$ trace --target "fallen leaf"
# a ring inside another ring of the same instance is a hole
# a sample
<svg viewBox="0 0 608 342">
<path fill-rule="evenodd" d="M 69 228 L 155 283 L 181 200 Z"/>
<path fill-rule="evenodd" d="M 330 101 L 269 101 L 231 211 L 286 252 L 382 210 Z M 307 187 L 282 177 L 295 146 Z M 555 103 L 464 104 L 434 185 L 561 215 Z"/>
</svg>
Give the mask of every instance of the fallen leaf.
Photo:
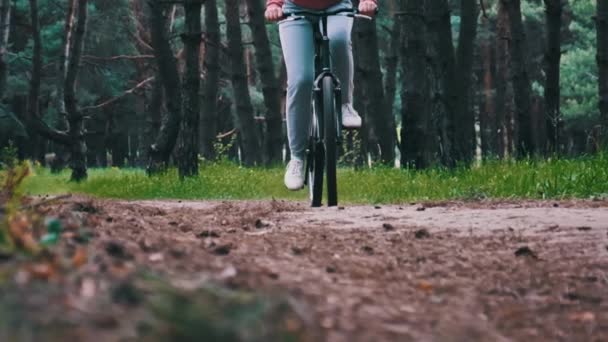
<svg viewBox="0 0 608 342">
<path fill-rule="evenodd" d="M 88 257 L 86 249 L 82 247 L 78 247 L 72 259 L 72 263 L 73 267 L 77 268 L 82 266 L 87 263 L 88 259 Z"/>
<path fill-rule="evenodd" d="M 46 222 L 47 232 L 51 234 L 59 234 L 61 233 L 63 229 L 61 221 L 56 218 L 50 218 L 46 220 Z"/>
<path fill-rule="evenodd" d="M 55 266 L 47 262 L 42 263 L 38 263 L 32 264 L 27 267 L 27 270 L 33 279 L 48 280 L 56 275 L 56 271 Z"/>
<path fill-rule="evenodd" d="M 429 293 L 433 291 L 433 286 L 430 282 L 426 281 L 420 281 L 418 284 L 418 289 L 423 291 L 427 293 Z"/>
<path fill-rule="evenodd" d="M 48 246 L 56 244 L 59 240 L 59 235 L 56 233 L 50 233 L 43 235 L 40 240 L 40 244 L 44 246 Z"/>
<path fill-rule="evenodd" d="M 581 312 L 577 313 L 574 313 L 569 316 L 570 321 L 581 322 L 591 322 L 595 321 L 595 317 L 594 313 L 590 312 Z"/>
</svg>

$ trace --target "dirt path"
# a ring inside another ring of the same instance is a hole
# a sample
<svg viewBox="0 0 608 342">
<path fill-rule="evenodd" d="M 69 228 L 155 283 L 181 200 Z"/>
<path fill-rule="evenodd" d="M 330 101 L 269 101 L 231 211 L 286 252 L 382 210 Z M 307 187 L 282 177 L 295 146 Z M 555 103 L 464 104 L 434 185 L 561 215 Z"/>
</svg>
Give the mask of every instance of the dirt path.
<svg viewBox="0 0 608 342">
<path fill-rule="evenodd" d="M 68 218 L 77 214 L 96 226 L 93 247 L 101 257 L 108 243 L 119 244 L 133 258 L 133 265 L 145 266 L 169 275 L 175 285 L 185 288 L 195 288 L 211 279 L 236 287 L 285 294 L 295 299 L 301 311 L 328 341 L 608 341 L 608 202 L 453 203 L 395 206 L 347 206 L 343 208 L 310 209 L 305 204 L 277 201 L 215 202 L 148 201 L 126 202 L 75 199 L 54 207 L 53 211 Z"/>
</svg>

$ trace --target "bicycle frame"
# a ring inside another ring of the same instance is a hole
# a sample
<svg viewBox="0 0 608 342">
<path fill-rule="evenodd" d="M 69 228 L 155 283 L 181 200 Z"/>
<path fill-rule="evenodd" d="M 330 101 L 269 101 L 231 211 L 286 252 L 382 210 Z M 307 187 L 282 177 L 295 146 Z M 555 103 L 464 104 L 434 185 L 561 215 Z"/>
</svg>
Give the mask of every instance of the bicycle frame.
<svg viewBox="0 0 608 342">
<path fill-rule="evenodd" d="M 321 85 L 322 81 L 325 77 L 330 77 L 334 85 L 334 97 L 336 105 L 336 116 L 338 121 L 336 126 L 337 130 L 336 135 L 338 144 L 341 143 L 342 135 L 341 128 L 342 124 L 341 120 L 342 116 L 341 109 L 342 99 L 341 94 L 341 83 L 331 69 L 331 64 L 330 41 L 327 33 L 328 21 L 328 17 L 343 14 L 350 17 L 360 16 L 365 17 L 357 14 L 357 11 L 353 9 L 343 9 L 338 11 L 319 13 L 304 11 L 299 11 L 286 14 L 287 20 L 308 20 L 312 22 L 315 51 L 314 63 L 315 67 L 315 76 L 313 86 L 313 91 L 315 99 L 315 107 L 312 114 L 317 116 L 312 119 L 318 121 L 316 136 L 321 142 L 324 138 L 324 114 L 321 106 L 322 102 L 322 89 Z"/>
<path fill-rule="evenodd" d="M 308 151 L 305 182 L 311 191 L 311 199 L 313 207 L 321 205 L 323 178 L 323 168 L 327 169 L 327 176 L 328 206 L 336 206 L 338 202 L 336 176 L 336 167 L 337 149 L 342 141 L 342 94 L 340 81 L 331 69 L 331 61 L 330 40 L 328 34 L 328 17 L 341 14 L 351 17 L 359 17 L 372 18 L 360 15 L 353 9 L 343 9 L 338 11 L 318 13 L 305 11 L 300 11 L 288 14 L 286 20 L 307 20 L 311 22 L 313 30 L 314 52 L 314 58 L 313 107 L 309 145 Z"/>
</svg>

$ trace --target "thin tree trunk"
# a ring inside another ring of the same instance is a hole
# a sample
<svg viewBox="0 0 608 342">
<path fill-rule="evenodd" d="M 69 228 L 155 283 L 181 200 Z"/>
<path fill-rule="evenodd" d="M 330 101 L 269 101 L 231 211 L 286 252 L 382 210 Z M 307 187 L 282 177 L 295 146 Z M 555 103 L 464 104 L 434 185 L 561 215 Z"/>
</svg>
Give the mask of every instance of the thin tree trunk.
<svg viewBox="0 0 608 342">
<path fill-rule="evenodd" d="M 437 121 L 441 145 L 440 151 L 441 155 L 441 161 L 444 166 L 451 167 L 455 166 L 454 146 L 454 117 L 457 101 L 455 71 L 455 54 L 453 45 L 450 8 L 447 0 L 427 0 L 426 4 L 428 31 L 430 44 L 429 51 L 433 77 L 432 97 L 433 115 Z"/>
<path fill-rule="evenodd" d="M 391 32 L 391 37 L 385 59 L 386 68 L 385 91 L 386 110 L 390 112 L 389 123 L 389 127 L 391 132 L 391 136 L 393 140 L 393 146 L 398 142 L 397 138 L 396 125 L 394 111 L 394 106 L 396 90 L 396 86 L 398 73 L 399 57 L 400 45 L 402 41 L 401 35 L 403 34 L 402 23 L 395 14 L 393 17 L 393 24 Z M 389 3 L 395 11 L 398 7 L 397 0 L 394 0 Z"/>
<path fill-rule="evenodd" d="M 368 107 L 364 104 L 368 103 L 367 94 L 363 86 L 355 86 L 353 90 L 353 105 L 355 109 L 360 115 L 362 119 L 362 126 L 360 130 L 351 132 L 347 132 L 346 149 L 345 154 L 349 152 L 352 156 L 351 160 L 352 164 L 355 168 L 368 168 L 368 152 L 373 149 L 376 141 L 374 132 L 367 123 L 369 119 Z M 363 72 L 364 68 L 361 57 L 363 48 L 359 32 L 364 28 L 356 24 L 353 29 L 352 36 L 354 67 L 354 85 L 362 85 L 364 81 L 363 76 Z"/>
<path fill-rule="evenodd" d="M 361 60 L 363 84 L 366 95 L 366 112 L 370 114 L 368 117 L 368 122 L 374 130 L 380 149 L 382 163 L 386 165 L 394 165 L 395 156 L 394 151 L 394 134 L 391 127 L 392 110 L 386 101 L 380 65 L 380 58 L 376 25 L 376 21 L 362 21 L 358 23 L 360 28 L 357 32 L 359 36 L 359 43 L 361 48 L 359 52 L 359 56 Z M 346 87 L 342 88 L 346 91 Z"/>
<path fill-rule="evenodd" d="M 403 84 L 401 96 L 402 100 L 402 119 L 403 127 L 401 133 L 401 165 L 405 167 L 414 167 L 418 169 L 429 167 L 433 162 L 433 154 L 434 150 L 432 141 L 434 135 L 430 128 L 429 83 L 428 76 L 426 72 L 426 32 L 424 10 L 424 2 L 419 0 L 403 0 L 403 9 L 406 14 L 402 18 L 404 22 L 404 32 L 402 48 L 402 64 Z"/>
<path fill-rule="evenodd" d="M 87 19 L 87 6 L 88 0 L 78 0 L 78 11 L 77 22 L 74 34 L 72 48 L 68 59 L 64 90 L 65 94 L 65 103 L 69 127 L 68 134 L 72 142 L 70 148 L 70 166 L 72 170 L 71 180 L 75 181 L 80 181 L 87 178 L 86 159 L 86 147 L 84 133 L 84 117 L 77 105 L 75 90 L 75 84 L 77 77 L 85 39 Z"/>
<path fill-rule="evenodd" d="M 597 29 L 597 60 L 599 72 L 598 90 L 599 92 L 599 107 L 601 118 L 602 144 L 604 149 L 608 148 L 608 0 L 597 0 L 597 7 L 596 25 Z"/>
<path fill-rule="evenodd" d="M 247 71 L 244 59 L 244 53 L 238 7 L 238 0 L 225 0 L 226 31 L 231 62 L 231 73 L 232 85 L 235 97 L 238 126 L 241 140 L 242 162 L 249 167 L 260 163 L 260 145 L 256 129 L 256 125 L 254 119 L 254 113 L 249 92 L 247 80 Z"/>
<path fill-rule="evenodd" d="M 559 150 L 560 140 L 561 117 L 560 108 L 560 72 L 561 50 L 561 31 L 562 13 L 563 7 L 562 0 L 544 0 L 546 9 L 547 46 L 545 56 L 545 72 L 546 78 L 545 85 L 546 129 L 547 127 L 548 146 L 544 146 L 547 152 L 551 152 L 555 153 Z"/>
<path fill-rule="evenodd" d="M 187 0 L 184 5 L 185 15 L 185 28 L 186 32 L 181 36 L 184 43 L 184 52 L 186 61 L 183 86 L 184 91 L 183 106 L 184 117 L 182 123 L 179 148 L 179 173 L 180 177 L 189 177 L 198 175 L 198 164 L 199 122 L 200 104 L 199 100 L 200 78 L 200 67 L 201 23 L 201 13 L 202 3 L 198 0 Z"/>
<path fill-rule="evenodd" d="M 76 0 L 69 0 L 67 12 L 64 27 L 63 45 L 57 67 L 58 71 L 56 86 L 56 106 L 59 118 L 57 126 L 57 130 L 67 131 L 69 127 L 67 120 L 67 115 L 65 103 L 65 95 L 64 91 L 66 75 L 72 44 L 74 30 L 73 26 L 75 21 L 76 9 L 78 4 Z M 51 165 L 51 170 L 54 172 L 59 172 L 63 169 L 68 158 L 68 150 L 61 146 L 57 146 L 55 149 L 56 156 Z"/>
<path fill-rule="evenodd" d="M 32 68 L 28 98 L 28 103 L 29 121 L 35 122 L 39 120 L 39 101 L 41 77 L 42 65 L 42 46 L 40 30 L 37 0 L 29 0 L 30 8 L 31 25 L 33 38 L 33 45 Z"/>
<path fill-rule="evenodd" d="M 496 52 L 497 71 L 496 78 L 496 106 L 497 110 L 496 115 L 496 122 L 498 130 L 497 135 L 497 145 L 500 157 L 507 158 L 512 154 L 513 128 L 511 118 L 513 114 L 513 95 L 510 77 L 510 55 L 511 33 L 509 23 L 509 16 L 504 4 L 501 1 L 498 5 Z"/>
<path fill-rule="evenodd" d="M 494 56 L 490 38 L 484 38 L 480 45 L 483 69 L 481 78 L 482 104 L 481 104 L 483 115 L 480 112 L 480 124 L 482 144 L 482 152 L 485 157 L 496 156 L 498 152 L 497 145 L 497 133 L 499 129 L 496 124 L 496 109 L 494 103 L 493 88 L 494 90 L 494 75 L 493 64 Z"/>
<path fill-rule="evenodd" d="M 392 109 L 395 99 L 397 75 L 398 73 L 399 55 L 402 32 L 402 22 L 396 16 L 390 33 L 391 38 L 389 43 L 390 45 L 386 54 L 385 61 L 386 69 L 385 88 L 386 100 L 389 108 Z M 391 121 L 394 128 L 394 117 Z"/>
<path fill-rule="evenodd" d="M 220 48 L 221 46 L 217 4 L 216 0 L 206 0 L 204 5 L 205 7 L 205 23 L 206 29 L 205 52 L 204 66 L 206 76 L 204 88 L 204 106 L 205 110 L 201 113 L 201 153 L 203 157 L 208 160 L 213 160 L 215 157 L 214 143 L 216 138 L 218 109 L 217 100 L 219 84 L 220 65 L 219 64 Z"/>
<path fill-rule="evenodd" d="M 8 51 L 8 42 L 10 31 L 11 23 L 10 25 L 11 11 L 11 0 L 0 0 L 0 100 L 3 99 L 6 88 L 8 73 L 8 64 L 6 59 L 6 55 Z"/>
<path fill-rule="evenodd" d="M 520 0 L 500 0 L 506 7 L 509 17 L 509 22 L 512 38 L 510 49 L 512 69 L 512 78 L 515 102 L 515 116 L 517 124 L 517 142 L 516 149 L 519 157 L 525 157 L 536 151 L 534 144 L 532 128 L 532 121 L 530 116 L 532 88 L 527 68 L 526 45 L 526 38 L 523 26 Z"/>
<path fill-rule="evenodd" d="M 60 56 L 58 66 L 58 75 L 57 98 L 57 108 L 60 115 L 65 115 L 66 109 L 64 95 L 64 89 L 67 69 L 68 67 L 68 62 L 70 58 L 70 52 L 72 48 L 73 25 L 75 20 L 76 10 L 78 4 L 77 0 L 69 0 L 68 7 L 64 29 L 65 30 L 64 35 L 63 47 L 61 51 L 62 53 Z"/>
<path fill-rule="evenodd" d="M 139 143 L 137 152 L 139 153 L 137 159 L 138 166 L 142 166 L 146 164 L 149 159 L 149 146 L 153 144 L 154 138 L 158 135 L 158 130 L 160 125 L 154 126 L 155 122 L 161 122 L 155 118 L 160 115 L 162 99 L 162 88 L 160 88 L 160 95 L 156 95 L 160 82 L 157 77 L 153 82 L 152 91 L 145 90 L 141 92 L 136 100 L 141 104 L 138 117 L 139 123 L 135 129 L 137 133 Z M 132 23 L 135 28 L 133 35 L 133 43 L 139 54 L 144 55 L 153 54 L 153 50 L 150 45 L 150 28 L 146 24 L 148 21 L 147 17 L 150 13 L 146 9 L 145 0 L 129 0 L 129 3 L 132 15 Z M 158 74 L 155 67 L 151 64 L 154 62 L 147 59 L 137 59 L 133 61 L 139 79 L 147 79 Z"/>
<path fill-rule="evenodd" d="M 167 106 L 167 112 L 163 118 L 160 130 L 154 143 L 150 146 L 149 159 L 147 170 L 149 174 L 153 174 L 162 171 L 168 166 L 171 155 L 175 146 L 179 131 L 182 117 L 182 94 L 180 86 L 180 81 L 178 72 L 177 63 L 167 36 L 167 19 L 163 11 L 165 6 L 161 0 L 149 0 L 149 4 L 151 12 L 150 18 L 151 36 L 151 40 L 158 69 L 159 78 L 163 85 Z"/>
<path fill-rule="evenodd" d="M 154 138 L 160 130 L 162 119 L 162 114 L 164 94 L 162 84 L 158 77 L 153 81 L 152 90 L 152 95 L 150 101 L 147 105 L 146 112 L 147 112 L 146 121 L 146 125 L 144 133 L 144 146 L 150 146 L 153 142 Z"/>
<path fill-rule="evenodd" d="M 49 127 L 39 116 L 39 100 L 41 80 L 42 62 L 42 46 L 38 13 L 38 5 L 37 0 L 29 0 L 33 45 L 32 67 L 29 90 L 27 100 L 27 115 L 26 119 L 28 127 L 43 137 L 66 145 L 70 144 L 71 140 L 65 132 L 60 132 Z"/>
<path fill-rule="evenodd" d="M 266 116 L 266 130 L 265 149 L 267 156 L 266 162 L 270 164 L 275 163 L 280 163 L 282 159 L 283 132 L 278 81 L 274 71 L 273 57 L 267 32 L 265 25 L 264 12 L 264 6 L 261 0 L 247 0 L 247 6 L 249 14 L 249 25 L 252 31 L 255 48 L 255 55 L 256 63 L 262 85 L 265 106 L 267 111 Z"/>
<path fill-rule="evenodd" d="M 475 129 L 475 115 L 470 97 L 472 82 L 472 74 L 474 47 L 477 29 L 478 13 L 478 5 L 477 0 L 461 0 L 461 21 L 459 39 L 457 53 L 457 65 L 455 75 L 459 83 L 457 90 L 457 104 L 455 125 L 456 137 L 455 141 L 458 160 L 468 163 L 472 160 L 476 148 Z"/>
</svg>

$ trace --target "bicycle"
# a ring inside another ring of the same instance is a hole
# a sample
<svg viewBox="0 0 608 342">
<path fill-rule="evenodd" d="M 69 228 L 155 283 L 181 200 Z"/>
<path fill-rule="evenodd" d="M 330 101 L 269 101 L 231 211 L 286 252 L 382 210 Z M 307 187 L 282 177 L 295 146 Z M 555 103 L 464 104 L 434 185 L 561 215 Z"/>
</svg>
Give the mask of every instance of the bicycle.
<svg viewBox="0 0 608 342">
<path fill-rule="evenodd" d="M 315 51 L 314 63 L 315 67 L 315 74 L 312 99 L 313 105 L 305 170 L 306 174 L 304 184 L 308 186 L 311 204 L 312 208 L 322 206 L 323 189 L 323 175 L 326 170 L 327 186 L 327 206 L 338 206 L 337 177 L 336 173 L 338 148 L 342 138 L 342 114 L 341 110 L 342 104 L 340 80 L 335 76 L 331 69 L 330 42 L 327 35 L 328 17 L 336 15 L 344 15 L 355 18 L 373 19 L 368 16 L 360 14 L 356 9 L 342 9 L 335 11 L 320 13 L 305 11 L 299 11 L 286 13 L 282 22 L 290 20 L 308 20 L 312 22 Z"/>
</svg>

